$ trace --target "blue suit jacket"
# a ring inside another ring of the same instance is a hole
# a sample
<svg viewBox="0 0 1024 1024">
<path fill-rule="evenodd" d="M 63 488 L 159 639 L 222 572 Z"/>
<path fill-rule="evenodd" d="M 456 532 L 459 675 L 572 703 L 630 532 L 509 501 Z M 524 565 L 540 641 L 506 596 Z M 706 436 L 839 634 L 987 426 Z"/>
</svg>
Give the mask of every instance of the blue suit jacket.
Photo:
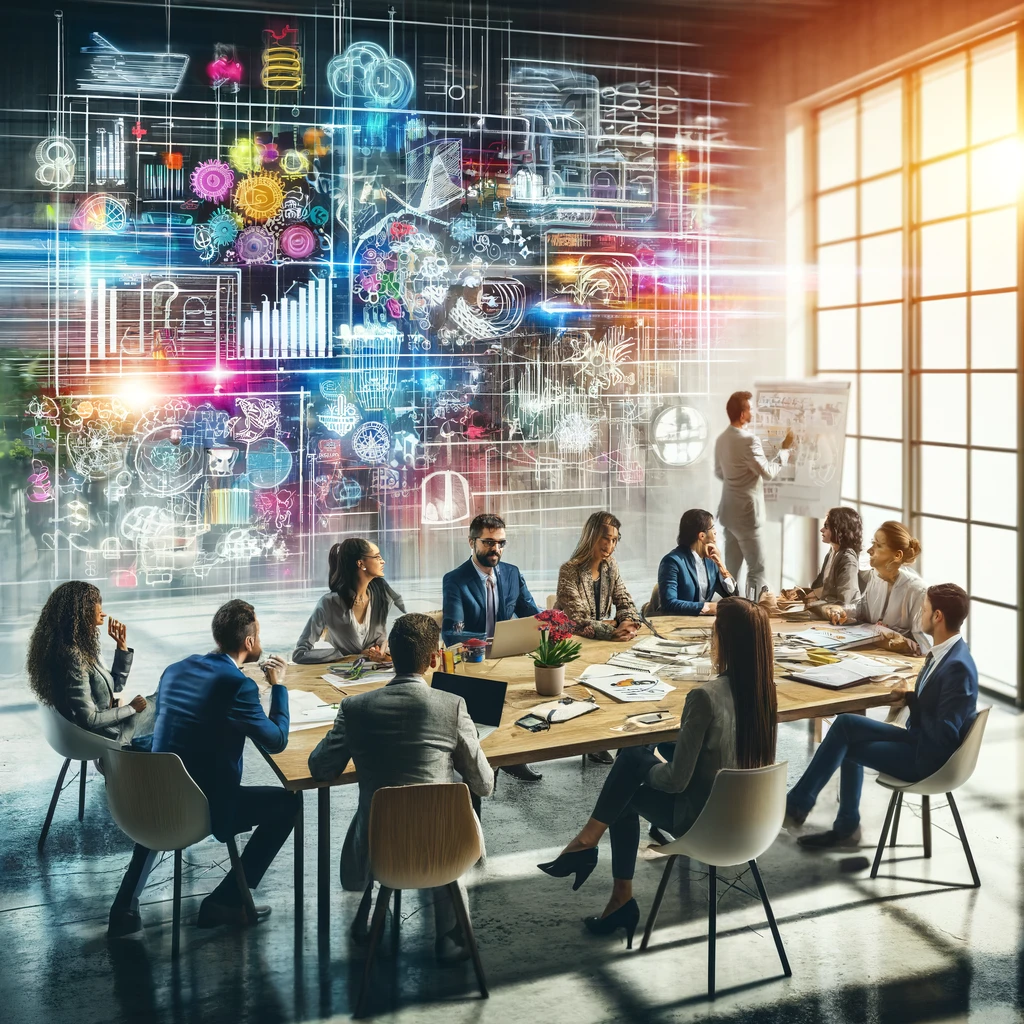
<svg viewBox="0 0 1024 1024">
<path fill-rule="evenodd" d="M 976 666 L 967 644 L 961 640 L 947 654 L 926 680 L 923 691 L 918 692 L 921 681 L 907 700 L 910 711 L 907 729 L 912 741 L 916 742 L 916 765 L 922 777 L 927 777 L 939 769 L 959 746 L 975 716 L 978 692 L 978 679 Z"/>
<path fill-rule="evenodd" d="M 224 841 L 236 832 L 234 806 L 241 779 L 244 743 L 247 736 L 271 753 L 279 753 L 287 747 L 289 724 L 287 689 L 282 685 L 273 686 L 269 719 L 262 709 L 257 684 L 239 670 L 228 656 L 217 651 L 204 655 L 194 655 L 169 666 L 160 679 L 158 708 L 152 747 L 154 752 L 171 752 L 178 755 L 209 801 L 213 831 L 218 840 Z"/>
<path fill-rule="evenodd" d="M 443 582 L 443 613 L 442 634 L 446 646 L 472 637 L 484 638 L 486 629 L 486 601 L 485 588 L 471 558 L 457 568 L 444 575 Z M 498 571 L 496 621 L 535 615 L 540 611 L 530 593 L 518 567 L 501 561 Z"/>
<path fill-rule="evenodd" d="M 658 574 L 659 600 L 661 613 L 673 615 L 699 615 L 705 603 L 700 599 L 696 569 L 690 549 L 677 547 L 661 559 Z M 724 597 L 729 596 L 725 589 L 717 566 L 709 557 L 704 559 L 708 577 L 708 600 L 716 592 Z"/>
</svg>

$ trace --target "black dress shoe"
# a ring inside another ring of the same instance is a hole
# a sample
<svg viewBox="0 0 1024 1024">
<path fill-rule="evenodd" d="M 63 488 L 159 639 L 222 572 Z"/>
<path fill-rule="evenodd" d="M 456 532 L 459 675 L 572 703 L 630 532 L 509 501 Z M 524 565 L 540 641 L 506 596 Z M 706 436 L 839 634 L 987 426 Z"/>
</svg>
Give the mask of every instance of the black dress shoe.
<svg viewBox="0 0 1024 1024">
<path fill-rule="evenodd" d="M 201 903 L 196 926 L 202 929 L 217 927 L 221 925 L 231 925 L 241 927 L 247 926 L 249 922 L 245 907 L 240 905 L 226 904 L 215 901 L 208 897 Z M 264 905 L 256 905 L 255 909 L 258 923 L 267 919 L 271 914 L 271 907 Z"/>
<path fill-rule="evenodd" d="M 588 931 L 595 935 L 604 936 L 614 933 L 618 928 L 622 928 L 626 931 L 627 939 L 627 949 L 631 949 L 633 937 L 640 918 L 638 905 L 632 897 L 630 900 L 605 917 L 589 917 L 584 919 L 584 923 Z"/>
<path fill-rule="evenodd" d="M 807 849 L 857 848 L 861 839 L 861 830 L 858 826 L 852 834 L 842 835 L 832 830 L 799 837 L 797 841 L 800 846 Z"/>
<path fill-rule="evenodd" d="M 609 750 L 590 752 L 587 756 L 588 760 L 594 763 L 609 765 L 614 762 L 614 757 Z"/>
<path fill-rule="evenodd" d="M 122 937 L 139 932 L 144 928 L 139 910 L 117 910 L 111 909 L 108 919 L 107 936 L 113 938 Z"/>
<path fill-rule="evenodd" d="M 574 891 L 578 890 L 594 870 L 598 861 L 598 848 L 594 847 L 568 853 L 563 853 L 553 861 L 536 865 L 539 869 L 553 877 L 566 877 L 571 874 L 575 874 L 575 879 L 572 887 Z"/>
<path fill-rule="evenodd" d="M 543 777 L 542 773 L 535 771 L 529 764 L 519 764 L 521 765 L 502 766 L 501 770 L 523 782 L 535 782 L 540 781 Z"/>
</svg>

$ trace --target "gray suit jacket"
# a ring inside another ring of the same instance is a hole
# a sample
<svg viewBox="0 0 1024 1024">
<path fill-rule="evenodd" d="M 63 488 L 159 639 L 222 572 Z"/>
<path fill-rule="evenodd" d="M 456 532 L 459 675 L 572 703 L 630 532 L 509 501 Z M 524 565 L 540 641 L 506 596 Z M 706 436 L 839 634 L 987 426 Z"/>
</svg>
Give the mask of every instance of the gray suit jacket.
<svg viewBox="0 0 1024 1024">
<path fill-rule="evenodd" d="M 728 676 L 719 676 L 690 691 L 686 698 L 672 761 L 667 764 L 657 764 L 650 769 L 647 781 L 652 788 L 675 795 L 673 815 L 673 835 L 680 836 L 693 825 L 708 799 L 716 774 L 720 769 L 737 767 L 735 706 Z"/>
<path fill-rule="evenodd" d="M 341 879 L 344 890 L 363 890 L 369 880 L 368 826 L 371 801 L 377 788 L 428 783 L 452 783 L 456 770 L 471 790 L 482 797 L 493 792 L 494 773 L 480 748 L 476 730 L 462 697 L 428 687 L 420 675 L 397 676 L 383 688 L 345 698 L 341 703 L 333 728 L 308 757 L 311 776 L 320 782 L 335 779 L 353 759 L 359 779 L 359 803 L 344 842 L 341 861 Z"/>
<path fill-rule="evenodd" d="M 859 553 L 851 548 L 844 548 L 836 551 L 830 561 L 827 555 L 823 562 L 821 570 L 811 585 L 812 590 L 821 589 L 821 597 L 817 600 L 807 603 L 807 609 L 822 618 L 825 605 L 838 604 L 847 607 L 856 605 L 860 597 L 859 560 Z"/>
<path fill-rule="evenodd" d="M 722 525 L 739 536 L 757 529 L 766 519 L 762 481 L 774 479 L 785 464 L 781 451 L 771 460 L 766 459 L 760 438 L 748 430 L 736 428 L 730 425 L 717 439 L 715 447 L 715 475 L 723 484 L 717 519 Z"/>
<path fill-rule="evenodd" d="M 152 699 L 143 713 L 122 717 L 120 709 L 114 706 L 114 695 L 124 688 L 132 665 L 133 650 L 124 651 L 116 650 L 110 671 L 99 661 L 93 664 L 83 663 L 68 667 L 67 676 L 66 706 L 59 709 L 68 718 L 83 729 L 126 743 L 135 735 L 143 735 L 153 730 L 153 707 Z"/>
</svg>

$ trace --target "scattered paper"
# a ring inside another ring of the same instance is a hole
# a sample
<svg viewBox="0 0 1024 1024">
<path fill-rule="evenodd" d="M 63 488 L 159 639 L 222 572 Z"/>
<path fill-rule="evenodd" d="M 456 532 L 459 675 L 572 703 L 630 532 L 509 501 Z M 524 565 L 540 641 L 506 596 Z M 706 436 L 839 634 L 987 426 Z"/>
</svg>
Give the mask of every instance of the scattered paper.
<svg viewBox="0 0 1024 1024">
<path fill-rule="evenodd" d="M 660 701 L 675 688 L 651 673 L 624 672 L 620 669 L 615 673 L 602 672 L 586 675 L 593 668 L 607 669 L 613 666 L 590 666 L 582 676 L 588 686 L 620 702 Z"/>
</svg>

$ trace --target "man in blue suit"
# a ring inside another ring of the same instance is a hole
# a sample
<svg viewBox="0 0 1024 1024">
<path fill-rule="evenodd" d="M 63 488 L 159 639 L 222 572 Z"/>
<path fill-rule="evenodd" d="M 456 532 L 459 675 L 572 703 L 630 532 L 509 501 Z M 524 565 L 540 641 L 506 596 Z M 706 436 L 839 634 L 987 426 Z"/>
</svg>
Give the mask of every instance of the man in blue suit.
<svg viewBox="0 0 1024 1024">
<path fill-rule="evenodd" d="M 507 541 L 504 520 L 497 515 L 480 514 L 471 521 L 469 532 L 470 558 L 457 568 L 445 574 L 443 581 L 443 611 L 442 634 L 444 643 L 449 646 L 471 638 L 492 638 L 496 622 L 536 615 L 540 612 L 518 567 L 501 561 Z M 523 781 L 539 781 L 543 776 L 525 764 L 505 767 L 506 772 Z"/>
<path fill-rule="evenodd" d="M 723 564 L 718 548 L 713 514 L 703 509 L 689 509 L 681 517 L 677 539 L 677 547 L 662 559 L 658 570 L 659 613 L 669 615 L 687 615 L 715 614 L 716 606 L 711 599 L 716 593 L 723 597 L 732 596 L 736 591 L 735 581 Z"/>
<path fill-rule="evenodd" d="M 785 828 L 799 827 L 813 806 L 820 791 L 839 767 L 841 772 L 839 810 L 831 830 L 802 837 L 797 841 L 806 848 L 819 849 L 859 843 L 859 803 L 865 766 L 911 783 L 935 773 L 959 747 L 976 713 L 978 682 L 976 666 L 960 630 L 969 610 L 969 598 L 963 589 L 953 583 L 929 587 L 921 612 L 921 631 L 935 640 L 911 692 L 894 689 L 894 697 L 905 697 L 910 714 L 906 728 L 854 714 L 840 714 L 830 729 L 800 781 L 788 794 Z"/>
<path fill-rule="evenodd" d="M 300 805 L 300 795 L 277 787 L 242 787 L 243 746 L 247 736 L 270 753 L 280 753 L 287 746 L 289 726 L 288 695 L 284 685 L 285 663 L 274 655 L 263 668 L 272 686 L 269 717 L 262 709 L 257 684 L 240 670 L 242 665 L 258 661 L 262 653 L 258 624 L 252 604 L 234 599 L 223 605 L 214 616 L 211 630 L 218 649 L 203 656 L 194 655 L 167 667 L 161 679 L 152 751 L 176 753 L 209 802 L 213 835 L 223 843 L 238 833 L 256 829 L 240 858 L 249 887 L 255 888 L 293 828 Z M 138 845 L 110 912 L 108 934 L 123 935 L 142 929 L 138 899 L 155 859 L 155 853 Z M 198 927 L 213 927 L 223 923 L 245 924 L 246 915 L 234 876 L 230 871 L 220 885 L 200 904 Z M 259 917 L 267 917 L 270 908 L 257 908 Z"/>
</svg>

